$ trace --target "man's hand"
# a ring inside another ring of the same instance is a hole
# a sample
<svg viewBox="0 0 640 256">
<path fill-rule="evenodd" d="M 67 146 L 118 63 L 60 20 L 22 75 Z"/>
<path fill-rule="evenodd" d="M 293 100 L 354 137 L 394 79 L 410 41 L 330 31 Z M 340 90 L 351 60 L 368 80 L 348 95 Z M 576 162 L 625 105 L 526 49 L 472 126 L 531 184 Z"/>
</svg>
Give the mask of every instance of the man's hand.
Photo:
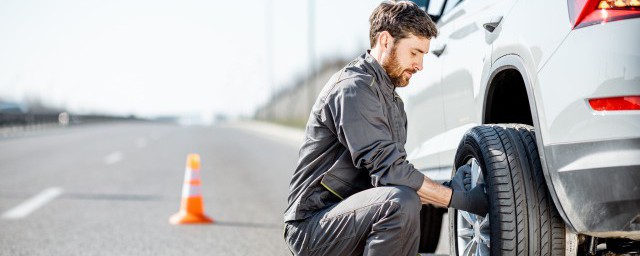
<svg viewBox="0 0 640 256">
<path fill-rule="evenodd" d="M 452 180 L 442 185 L 435 182 L 425 176 L 422 186 L 417 192 L 423 204 L 431 204 L 440 207 L 451 207 L 456 209 L 465 211 L 482 216 L 486 215 L 489 206 L 488 199 L 484 191 L 484 185 L 481 184 L 471 189 L 471 169 L 469 165 L 464 165 L 458 169 Z"/>
<path fill-rule="evenodd" d="M 484 190 L 484 184 L 480 184 L 469 191 L 462 191 L 454 189 L 451 198 L 449 207 L 454 208 L 458 210 L 466 211 L 480 216 L 485 216 L 488 212 L 489 208 L 489 204 L 487 196 Z"/>
<path fill-rule="evenodd" d="M 453 190 L 449 206 L 456 209 L 466 211 L 481 216 L 485 216 L 488 212 L 489 204 L 487 196 L 484 190 L 484 184 L 479 184 L 475 187 L 471 189 L 471 169 L 469 165 L 464 165 L 458 169 L 454 177 L 450 183 L 450 186 Z"/>
<path fill-rule="evenodd" d="M 463 165 L 457 170 L 453 178 L 450 183 L 450 187 L 455 190 L 462 190 L 467 191 L 471 189 L 471 169 L 470 165 Z"/>
</svg>

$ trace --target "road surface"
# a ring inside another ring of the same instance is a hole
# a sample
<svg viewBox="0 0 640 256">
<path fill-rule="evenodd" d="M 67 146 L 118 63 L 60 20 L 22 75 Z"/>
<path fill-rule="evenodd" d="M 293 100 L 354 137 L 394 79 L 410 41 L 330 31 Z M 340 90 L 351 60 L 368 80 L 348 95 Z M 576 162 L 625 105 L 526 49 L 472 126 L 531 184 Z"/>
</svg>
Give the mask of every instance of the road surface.
<svg viewBox="0 0 640 256">
<path fill-rule="evenodd" d="M 137 122 L 124 122 L 47 129 L 0 139 L 0 255 L 289 255 L 282 238 L 282 213 L 285 209 L 289 181 L 297 159 L 298 147 L 302 140 L 302 131 L 254 122 L 235 123 L 213 126 L 190 126 Z M 206 213 L 216 221 L 213 225 L 170 225 L 167 219 L 179 209 L 186 157 L 190 153 L 199 153 L 201 157 L 202 191 Z M 439 248 L 439 252 L 446 252 L 447 248 Z"/>
</svg>

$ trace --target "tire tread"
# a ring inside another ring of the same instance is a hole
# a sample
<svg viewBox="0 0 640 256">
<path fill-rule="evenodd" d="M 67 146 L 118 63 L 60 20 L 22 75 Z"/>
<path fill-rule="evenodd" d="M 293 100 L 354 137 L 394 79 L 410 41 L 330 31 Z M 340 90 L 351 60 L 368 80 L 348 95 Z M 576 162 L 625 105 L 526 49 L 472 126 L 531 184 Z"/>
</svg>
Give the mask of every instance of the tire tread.
<svg viewBox="0 0 640 256">
<path fill-rule="evenodd" d="M 455 160 L 456 168 L 466 163 L 468 156 L 461 154 L 461 150 L 474 151 L 473 155 L 489 173 L 485 173 L 485 181 L 487 185 L 487 192 L 492 203 L 490 211 L 492 240 L 491 241 L 491 255 L 563 255 L 565 251 L 565 226 L 551 199 L 542 170 L 542 165 L 537 147 L 534 128 L 530 126 L 519 124 L 498 124 L 477 126 L 469 130 L 461 140 Z M 457 250 L 453 247 L 452 254 Z"/>
</svg>

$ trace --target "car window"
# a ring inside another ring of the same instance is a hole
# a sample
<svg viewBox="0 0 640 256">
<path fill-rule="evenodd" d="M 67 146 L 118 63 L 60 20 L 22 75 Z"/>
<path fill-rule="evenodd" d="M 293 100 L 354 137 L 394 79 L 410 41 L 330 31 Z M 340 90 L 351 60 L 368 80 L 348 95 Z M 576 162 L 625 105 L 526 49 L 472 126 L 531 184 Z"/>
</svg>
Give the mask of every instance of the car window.
<svg viewBox="0 0 640 256">
<path fill-rule="evenodd" d="M 447 13 L 461 2 L 463 1 L 461 0 L 451 0 L 447 1 L 442 15 L 446 15 Z"/>
<path fill-rule="evenodd" d="M 430 0 L 428 8 L 427 13 L 434 16 L 441 16 L 441 14 L 442 8 L 445 2 L 445 0 Z"/>
</svg>

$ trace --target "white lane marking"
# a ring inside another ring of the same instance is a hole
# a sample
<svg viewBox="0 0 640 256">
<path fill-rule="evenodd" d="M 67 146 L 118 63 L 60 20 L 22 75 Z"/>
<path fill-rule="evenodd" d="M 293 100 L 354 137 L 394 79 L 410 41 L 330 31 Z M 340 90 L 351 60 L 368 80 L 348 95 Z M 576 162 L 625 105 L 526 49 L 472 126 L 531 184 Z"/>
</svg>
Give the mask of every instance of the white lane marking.
<svg viewBox="0 0 640 256">
<path fill-rule="evenodd" d="M 123 159 L 123 155 L 122 152 L 118 151 L 115 151 L 105 157 L 104 160 L 105 164 L 109 165 L 114 164 L 122 160 Z"/>
<path fill-rule="evenodd" d="M 3 214 L 2 217 L 4 219 L 19 219 L 25 217 L 37 209 L 58 196 L 63 192 L 62 188 L 56 187 L 53 187 L 46 189 L 19 205 L 11 209 Z"/>
<path fill-rule="evenodd" d="M 138 138 L 135 142 L 136 146 L 139 148 L 144 148 L 147 144 L 147 140 L 144 138 Z"/>
</svg>

